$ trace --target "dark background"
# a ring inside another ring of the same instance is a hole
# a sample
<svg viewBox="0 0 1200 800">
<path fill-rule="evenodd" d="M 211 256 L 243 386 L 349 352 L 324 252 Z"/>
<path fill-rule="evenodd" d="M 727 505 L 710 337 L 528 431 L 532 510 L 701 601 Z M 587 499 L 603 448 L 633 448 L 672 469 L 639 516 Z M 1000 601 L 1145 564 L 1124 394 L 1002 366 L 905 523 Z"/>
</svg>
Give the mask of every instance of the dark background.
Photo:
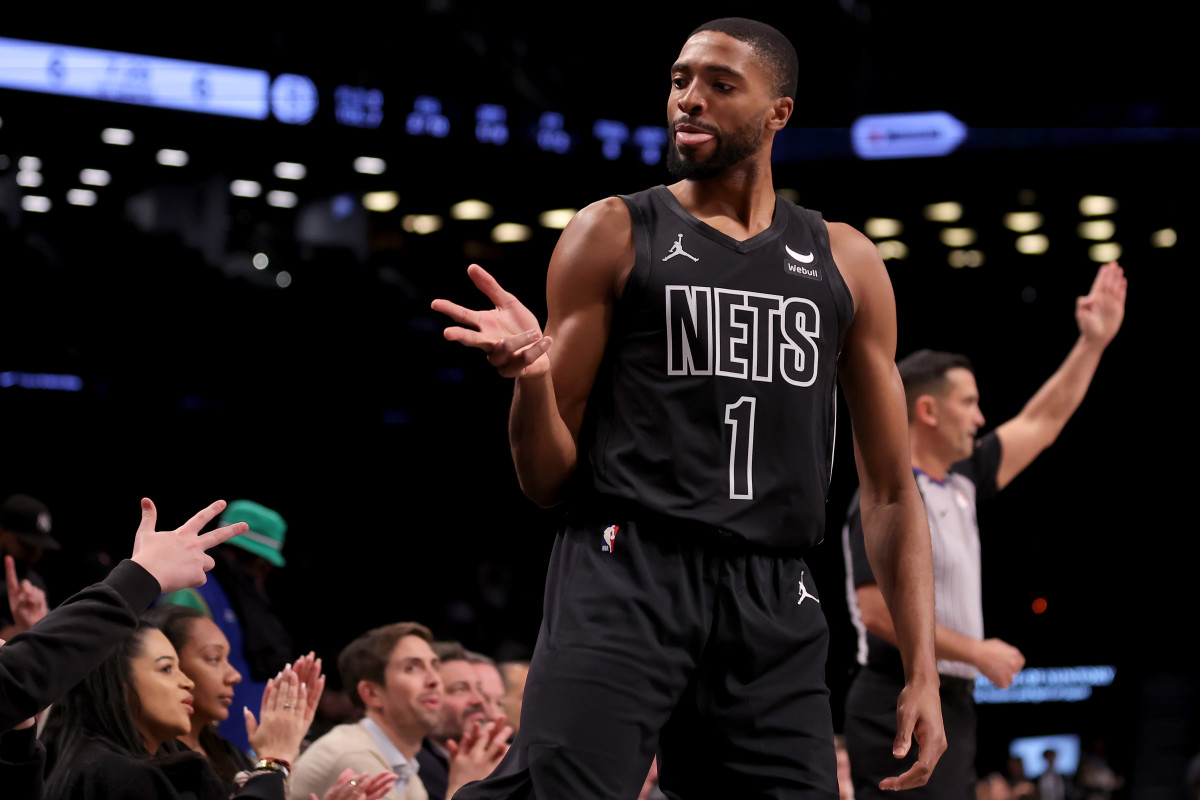
<svg viewBox="0 0 1200 800">
<path fill-rule="evenodd" d="M 966 352 L 976 364 L 988 429 L 1011 417 L 1065 357 L 1077 334 L 1072 310 L 1099 267 L 1075 232 L 1081 195 L 1109 194 L 1130 290 L 1126 319 L 1082 406 L 1057 443 L 998 498 L 981 506 L 987 632 L 1021 647 L 1031 666 L 1116 665 L 1117 681 L 1084 703 L 981 707 L 980 769 L 998 769 L 1013 735 L 1070 732 L 1103 737 L 1133 796 L 1178 796 L 1184 760 L 1200 748 L 1195 660 L 1194 525 L 1183 513 L 1192 494 L 1190 408 L 1196 143 L 1200 126 L 1182 23 L 1156 7 L 1116 15 L 1080 5 L 922 6 L 843 0 L 782 7 L 613 3 L 576 10 L 449 0 L 393 7 L 385 21 L 360 10 L 313 20 L 254 24 L 217 15 L 161 28 L 84 20 L 11 20 L 0 35 L 310 75 L 321 90 L 322 113 L 305 127 L 0 90 L 0 359 L 0 371 L 80 375 L 80 393 L 0 387 L 0 494 L 25 491 L 47 502 L 65 550 L 43 563 L 56 602 L 128 553 L 141 496 L 153 497 L 168 528 L 215 498 L 251 497 L 288 519 L 287 567 L 272 576 L 272 594 L 301 647 L 333 655 L 368 626 L 416 618 L 482 652 L 525 655 L 536 637 L 546 559 L 559 511 L 536 509 L 518 490 L 506 445 L 510 387 L 477 354 L 442 341 L 432 298 L 478 303 L 464 267 L 480 262 L 542 316 L 546 262 L 559 232 L 537 227 L 536 214 L 671 180 L 630 151 L 609 162 L 590 133 L 596 118 L 662 126 L 668 67 L 690 29 L 707 19 L 736 12 L 775 23 L 796 42 L 803 70 L 795 120 L 776 142 L 775 184 L 827 218 L 862 227 L 870 216 L 901 219 L 908 258 L 887 262 L 898 300 L 899 356 L 923 346 Z M 833 635 L 827 671 L 837 719 L 854 658 L 840 547 L 841 515 L 856 484 L 847 414 L 842 414 L 826 538 L 810 560 Z M 851 153 L 847 128 L 861 114 L 945 109 L 972 127 L 964 146 L 946 157 L 864 162 Z M 958 200 L 987 260 L 978 268 L 952 268 L 924 205 Z M 384 90 L 385 122 L 375 131 L 338 126 L 328 111 L 339 83 Z M 497 210 L 489 222 L 453 221 L 426 237 L 404 231 L 405 214 L 440 213 L 462 198 L 484 198 Z M 1052 247 L 1045 255 L 1019 255 L 1002 214 L 1025 209 L 1041 211 Z M 438 96 L 453 127 L 447 139 L 407 136 L 403 121 L 417 95 Z M 22 154 L 41 157 L 51 213 L 21 213 L 15 163 Z M 560 111 L 578 143 L 567 155 L 539 152 L 529 132 L 541 111 Z M 472 110 L 482 101 L 506 105 L 513 138 L 502 147 L 475 142 Z M 73 207 L 61 200 L 82 167 L 109 169 L 114 178 L 94 208 Z M 235 177 L 299 193 L 299 207 L 281 210 L 225 191 Z M 375 188 L 399 191 L 400 206 L 385 214 L 364 212 L 357 197 Z M 533 225 L 530 241 L 498 246 L 487 237 L 500 220 Z M 277 160 L 306 163 L 309 177 L 291 185 L 270 176 Z M 153 163 L 158 147 L 186 149 L 191 163 L 175 171 Z M 134 145 L 115 149 L 98 138 L 107 125 L 135 130 Z M 384 175 L 360 176 L 349 165 L 360 154 L 386 158 Z M 1175 248 L 1151 247 L 1151 233 L 1171 226 L 1179 235 Z M 342 220 L 329 211 L 342 194 L 358 209 Z M 158 224 L 136 224 L 145 207 L 158 209 Z M 267 271 L 249 267 L 254 252 L 270 254 Z M 283 290 L 273 280 L 280 269 L 294 280 Z"/>
</svg>

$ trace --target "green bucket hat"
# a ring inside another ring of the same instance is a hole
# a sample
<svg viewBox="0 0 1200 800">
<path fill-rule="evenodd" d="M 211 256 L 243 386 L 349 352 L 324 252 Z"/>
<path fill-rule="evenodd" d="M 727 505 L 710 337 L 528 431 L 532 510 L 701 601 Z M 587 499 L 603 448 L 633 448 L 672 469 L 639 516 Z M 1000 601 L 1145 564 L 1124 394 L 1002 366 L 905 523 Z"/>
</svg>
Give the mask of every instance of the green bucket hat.
<svg viewBox="0 0 1200 800">
<path fill-rule="evenodd" d="M 282 552 L 287 525 L 280 514 L 258 503 L 248 500 L 234 500 L 229 503 L 220 518 L 219 525 L 223 526 L 243 521 L 249 525 L 249 531 L 228 541 L 229 544 L 239 547 L 260 556 L 277 567 L 283 567 L 285 563 Z"/>
</svg>

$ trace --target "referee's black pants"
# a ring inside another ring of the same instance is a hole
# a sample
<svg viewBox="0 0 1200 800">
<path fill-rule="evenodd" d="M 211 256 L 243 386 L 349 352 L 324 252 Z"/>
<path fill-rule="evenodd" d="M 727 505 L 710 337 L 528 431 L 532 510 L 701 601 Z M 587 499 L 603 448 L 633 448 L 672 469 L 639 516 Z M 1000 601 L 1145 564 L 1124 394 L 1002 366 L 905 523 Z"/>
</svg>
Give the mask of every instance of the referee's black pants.
<svg viewBox="0 0 1200 800">
<path fill-rule="evenodd" d="M 798 555 L 764 551 L 713 529 L 613 505 L 574 513 L 557 535 L 549 567 L 543 620 L 526 683 L 520 730 L 507 756 L 489 779 L 464 786 L 454 800 L 506 798 L 635 800 L 657 751 L 660 788 L 672 800 L 795 798 L 833 800 L 838 796 L 829 695 L 824 676 L 829 634 L 811 575 Z"/>
<path fill-rule="evenodd" d="M 896 712 L 899 695 L 904 686 L 903 677 L 867 667 L 862 668 L 854 678 L 848 691 L 845 706 L 844 732 L 855 792 L 855 800 L 898 797 L 895 792 L 879 790 L 878 783 L 885 778 L 898 775 L 908 770 L 918 758 L 919 747 L 914 743 L 907 757 L 899 760 L 891 754 L 897 730 Z M 940 675 L 940 696 L 947 747 L 926 785 L 903 791 L 903 800 L 975 800 L 976 712 L 973 695 L 974 681 Z"/>
</svg>

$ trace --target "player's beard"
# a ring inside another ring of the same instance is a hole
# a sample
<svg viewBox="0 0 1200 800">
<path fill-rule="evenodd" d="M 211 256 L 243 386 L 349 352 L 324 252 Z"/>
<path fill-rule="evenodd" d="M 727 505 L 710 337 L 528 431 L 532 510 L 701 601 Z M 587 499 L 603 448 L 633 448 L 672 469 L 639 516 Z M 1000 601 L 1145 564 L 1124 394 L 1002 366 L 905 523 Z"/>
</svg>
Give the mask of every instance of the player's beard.
<svg viewBox="0 0 1200 800">
<path fill-rule="evenodd" d="M 719 176 L 729 168 L 752 156 L 760 149 L 762 142 L 762 128 L 760 120 L 750 120 L 743 126 L 726 135 L 718 132 L 714 134 L 715 147 L 713 152 L 707 160 L 698 161 L 680 152 L 673 131 L 668 140 L 667 169 L 676 180 L 705 180 Z M 696 148 L 689 148 L 694 153 Z"/>
</svg>

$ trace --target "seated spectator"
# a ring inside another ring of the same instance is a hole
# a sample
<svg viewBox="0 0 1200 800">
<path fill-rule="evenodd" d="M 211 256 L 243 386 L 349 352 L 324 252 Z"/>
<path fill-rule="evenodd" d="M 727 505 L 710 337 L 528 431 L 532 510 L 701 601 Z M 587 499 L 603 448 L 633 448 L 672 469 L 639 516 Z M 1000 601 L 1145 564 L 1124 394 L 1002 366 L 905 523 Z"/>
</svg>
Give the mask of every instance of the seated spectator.
<svg viewBox="0 0 1200 800">
<path fill-rule="evenodd" d="M 490 719 L 487 700 L 480 689 L 480 678 L 472 664 L 469 652 L 457 641 L 442 641 L 433 643 L 433 649 L 438 659 L 438 670 L 442 685 L 442 700 L 439 720 L 434 730 L 424 740 L 417 759 L 421 769 L 422 779 L 431 797 L 437 800 L 448 796 L 450 763 L 448 740 L 459 741 L 474 722 L 482 724 Z"/>
<path fill-rule="evenodd" d="M 151 625 L 144 623 L 52 709 L 44 736 L 50 763 L 46 784 L 45 800 L 103 800 L 107 798 L 196 798 L 200 800 L 229 798 L 229 792 L 202 755 L 171 743 L 190 731 L 194 683 L 180 670 L 178 655 L 165 635 Z M 282 750 L 264 754 L 235 796 L 283 800 L 284 785 L 295 744 L 290 748 L 279 738 Z M 300 679 L 288 668 L 276 684 L 264 717 L 286 706 L 295 706 L 301 702 Z"/>
<path fill-rule="evenodd" d="M 218 522 L 222 524 L 235 520 L 247 523 L 248 531 L 225 547 L 214 549 L 215 564 L 210 578 L 204 585 L 164 595 L 159 602 L 183 605 L 201 610 L 222 630 L 230 644 L 229 660 L 243 678 L 234 688 L 233 708 L 253 707 L 259 702 L 268 679 L 276 674 L 293 655 L 293 640 L 277 614 L 266 591 L 266 583 L 273 570 L 286 566 L 282 552 L 288 525 L 279 513 L 254 501 L 240 499 L 231 502 Z M 245 753 L 252 749 L 241 719 L 235 715 L 219 723 L 220 735 Z"/>
<path fill-rule="evenodd" d="M 423 741 L 441 721 L 442 685 L 430 630 L 416 622 L 401 622 L 373 629 L 355 639 L 339 654 L 338 669 L 343 683 L 364 715 L 358 723 L 338 725 L 308 747 L 298 759 L 289 790 L 290 800 L 307 800 L 312 793 L 324 791 L 338 771 L 348 768 L 365 773 L 388 768 L 398 776 L 384 800 L 425 800 L 430 797 L 417 773 L 419 769 L 416 758 Z M 450 744 L 450 766 L 446 798 L 467 782 L 487 776 L 508 748 L 504 740 L 512 731 L 506 726 L 495 730 L 494 722 L 475 727 L 461 742 Z"/>
<path fill-rule="evenodd" d="M 7 570 L 9 561 L 22 596 L 19 600 L 24 603 L 38 603 L 45 609 L 47 587 L 44 579 L 34 568 L 46 550 L 60 550 L 60 544 L 51 534 L 51 516 L 45 504 L 35 498 L 22 494 L 16 494 L 7 498 L 0 507 L 0 559 L 5 561 Z M 13 592 L 14 583 L 7 581 L 0 589 L 0 632 L 0 638 L 9 639 L 18 633 L 29 629 L 16 615 L 10 616 L 10 603 L 15 607 L 18 599 L 8 596 Z"/>
<path fill-rule="evenodd" d="M 232 689 L 242 678 L 229 662 L 229 645 L 220 629 L 199 610 L 173 604 L 164 604 L 148 612 L 146 620 L 163 631 L 178 653 L 182 670 L 194 682 L 191 730 L 178 740 L 190 749 L 203 754 L 231 795 L 243 775 L 253 770 L 254 761 L 218 733 L 217 724 L 230 716 Z M 257 726 L 249 709 L 241 709 L 245 724 L 252 732 L 248 737 L 254 752 L 289 752 L 303 748 L 303 737 L 309 728 L 323 693 L 325 682 L 320 660 L 311 652 L 296 661 L 292 668 L 302 684 L 301 703 L 295 712 L 285 708 L 270 713 L 264 703 Z M 360 797 L 383 797 L 396 775 L 386 771 L 372 776 L 347 770 L 326 794 L 327 800 L 362 786 Z M 278 744 L 271 739 L 284 737 Z"/>
<path fill-rule="evenodd" d="M 496 719 L 504 714 L 499 702 L 505 692 L 505 688 L 503 678 L 495 661 L 486 655 L 471 651 L 467 651 L 467 659 L 475 671 L 478 679 L 477 688 L 485 703 L 488 719 Z"/>
</svg>

